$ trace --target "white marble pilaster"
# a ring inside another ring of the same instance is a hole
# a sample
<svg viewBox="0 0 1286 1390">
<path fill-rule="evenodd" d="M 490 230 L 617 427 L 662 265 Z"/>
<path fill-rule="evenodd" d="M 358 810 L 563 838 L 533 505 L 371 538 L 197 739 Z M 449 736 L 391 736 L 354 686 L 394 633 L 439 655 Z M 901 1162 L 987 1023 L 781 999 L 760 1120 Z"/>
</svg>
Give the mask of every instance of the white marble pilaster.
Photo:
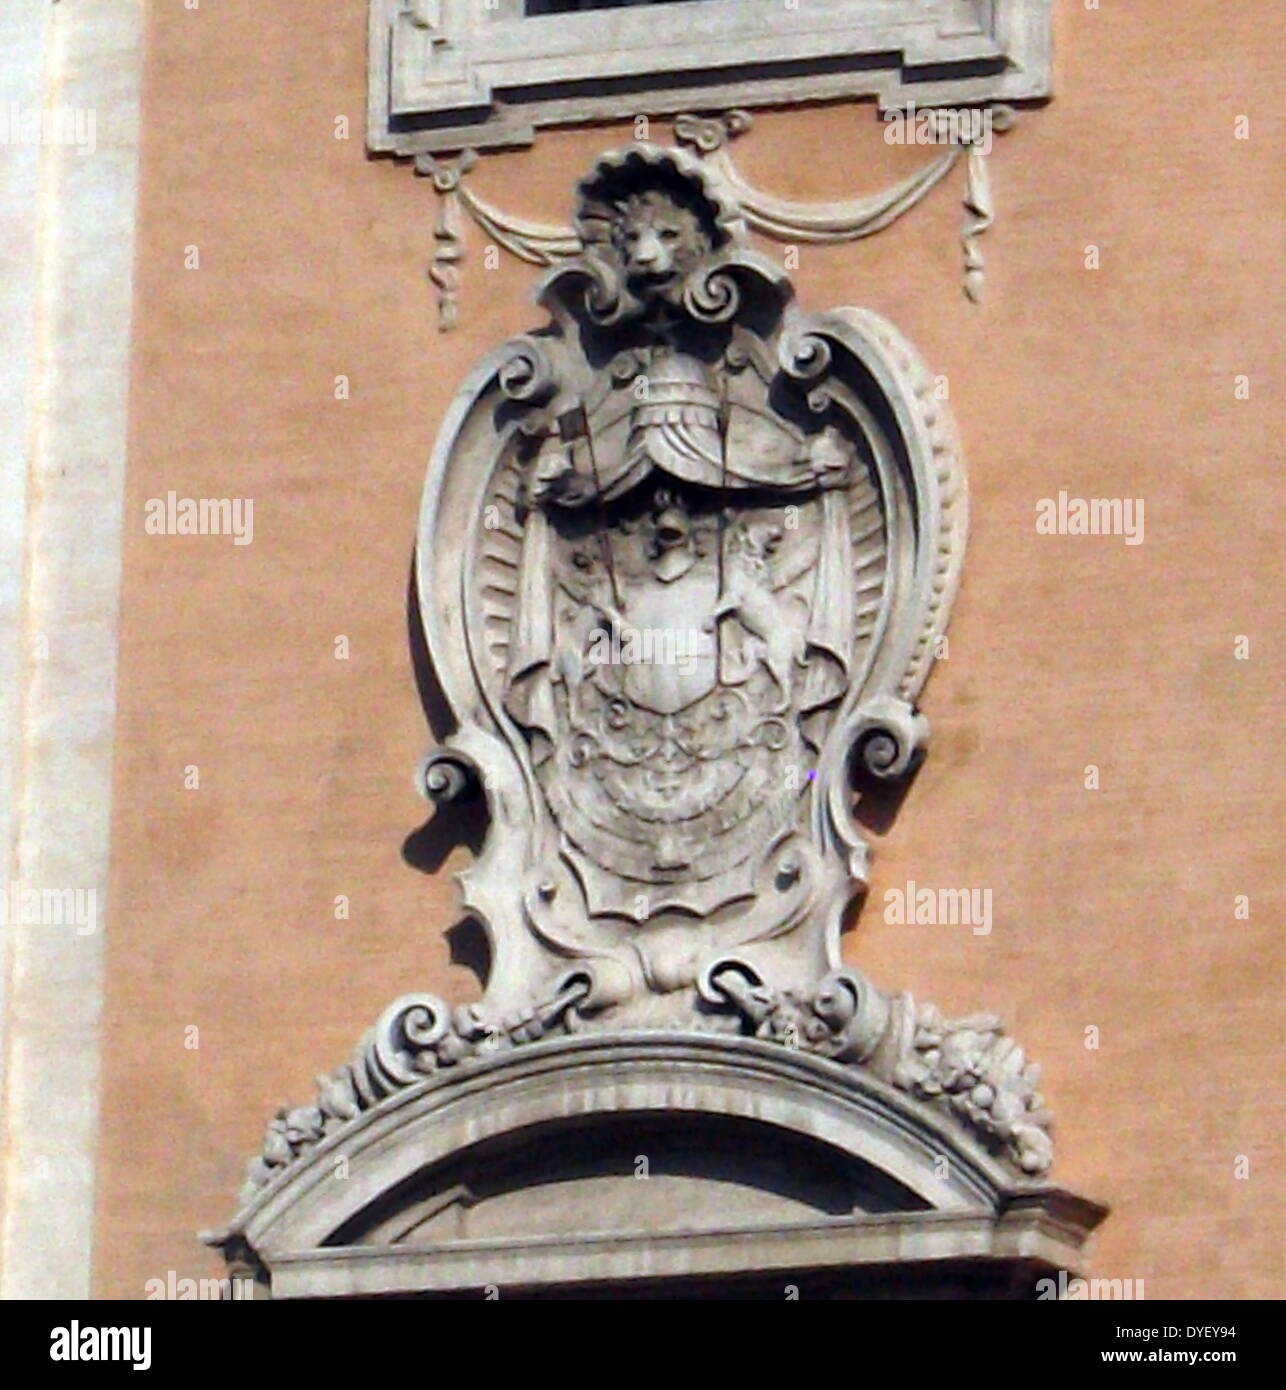
<svg viewBox="0 0 1286 1390">
<path fill-rule="evenodd" d="M 106 930 L 120 569 L 136 207 L 144 0 L 5 0 L 0 25 L 0 394 L 0 794 L 0 886 L 11 918 L 21 889 L 92 892 L 93 924 L 13 921 L 1 929 L 4 951 L 0 983 L 0 1062 L 3 1066 L 0 1297 L 71 1298 L 89 1295 L 92 1258 L 104 934 Z M 38 107 L 76 123 L 81 138 L 30 143 L 14 123 Z"/>
</svg>

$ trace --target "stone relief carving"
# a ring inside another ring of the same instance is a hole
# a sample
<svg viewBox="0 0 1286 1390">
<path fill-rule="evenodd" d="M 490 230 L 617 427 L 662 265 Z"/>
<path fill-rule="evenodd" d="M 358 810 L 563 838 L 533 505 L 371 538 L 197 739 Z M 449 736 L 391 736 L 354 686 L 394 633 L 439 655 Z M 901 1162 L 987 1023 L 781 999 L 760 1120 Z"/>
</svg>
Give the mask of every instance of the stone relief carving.
<svg viewBox="0 0 1286 1390">
<path fill-rule="evenodd" d="M 906 996 L 886 996 L 840 960 L 840 931 L 866 879 L 867 849 L 854 814 L 854 776 L 901 778 L 925 749 L 928 726 L 917 705 L 957 588 L 967 529 L 966 479 L 952 423 L 918 355 L 890 324 L 863 309 L 802 312 L 782 271 L 748 248 L 745 209 L 718 168 L 684 150 L 639 144 L 604 154 L 579 186 L 573 232 L 582 251 L 549 269 L 538 289 L 549 323 L 486 357 L 451 405 L 428 471 L 416 554 L 423 632 L 455 731 L 425 760 L 423 786 L 444 815 L 461 798 L 485 797 L 490 833 L 473 866 L 459 876 L 464 907 L 487 931 L 493 961 L 483 1000 L 454 1010 L 426 994 L 394 1002 L 346 1066 L 319 1081 L 316 1104 L 278 1113 L 249 1174 L 248 1201 L 311 1149 L 406 1087 L 559 1034 L 600 1034 L 616 1040 L 659 1030 L 758 1039 L 871 1076 L 954 1121 L 1022 1176 L 1042 1175 L 1053 1158 L 1038 1072 L 990 1014 L 952 1020 Z"/>
<path fill-rule="evenodd" d="M 917 1006 L 908 994 L 887 1000 L 856 972 L 840 969 L 823 978 L 810 996 L 771 990 L 742 961 L 717 962 L 700 984 L 702 1000 L 737 1017 L 748 1035 L 810 1054 L 864 1067 L 871 1075 L 956 1116 L 1024 1175 L 1043 1175 L 1053 1163 L 1049 1113 L 1038 1090 L 1039 1072 L 991 1014 L 949 1021 L 931 1003 Z M 268 1126 L 262 1153 L 251 1161 L 241 1199 L 247 1202 L 299 1157 L 388 1096 L 462 1062 L 482 1059 L 545 1037 L 584 1031 L 588 1021 L 582 1010 L 592 994 L 592 979 L 572 974 L 557 993 L 497 1025 L 475 1004 L 451 1009 L 433 995 L 408 996 L 395 1002 L 362 1042 L 353 1059 L 331 1076 L 318 1076 L 315 1104 L 280 1109 Z M 692 1031 L 715 1031 L 713 1023 L 692 1019 Z"/>
<path fill-rule="evenodd" d="M 975 304 L 981 300 L 985 268 L 979 238 L 996 220 L 986 161 L 992 135 L 1008 132 L 1017 117 L 1012 107 L 997 105 L 966 112 L 923 110 L 916 118 L 927 139 L 942 151 L 915 173 L 876 193 L 847 199 L 813 203 L 784 199 L 756 188 L 739 172 L 727 146 L 753 126 L 750 113 L 735 109 L 718 116 L 679 115 L 673 123 L 675 142 L 707 161 L 740 208 L 742 220 L 749 229 L 789 244 L 827 245 L 859 240 L 883 230 L 917 205 L 963 160 L 966 170 L 961 237 L 964 293 Z M 458 297 L 462 281 L 458 266 L 466 254 L 460 234 L 461 214 L 467 214 L 494 244 L 526 263 L 543 266 L 560 264 L 582 255 L 586 247 L 576 227 L 545 224 L 515 216 L 491 204 L 468 185 L 463 176 L 477 164 L 476 152 L 471 149 L 456 157 L 421 153 L 415 160 L 418 171 L 430 177 L 441 201 L 430 277 L 438 290 L 440 328 L 447 332 L 458 323 Z"/>
</svg>

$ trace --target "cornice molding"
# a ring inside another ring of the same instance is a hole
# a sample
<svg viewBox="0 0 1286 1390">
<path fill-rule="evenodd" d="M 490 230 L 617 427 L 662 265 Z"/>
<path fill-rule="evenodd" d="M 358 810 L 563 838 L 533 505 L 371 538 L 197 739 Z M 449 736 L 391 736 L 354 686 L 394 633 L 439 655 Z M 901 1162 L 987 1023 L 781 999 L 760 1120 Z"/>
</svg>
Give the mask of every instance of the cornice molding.
<svg viewBox="0 0 1286 1390">
<path fill-rule="evenodd" d="M 1022 101 L 1046 98 L 1051 88 L 1051 0 L 829 0 L 823 5 L 783 5 L 780 0 L 693 0 L 657 11 L 643 5 L 555 15 L 527 15 L 521 0 L 372 0 L 370 11 L 370 83 L 368 142 L 372 151 L 402 155 L 530 145 L 541 127 L 677 113 L 698 106 L 708 109 L 793 104 L 804 86 L 811 101 L 875 97 L 882 109 Z"/>
</svg>

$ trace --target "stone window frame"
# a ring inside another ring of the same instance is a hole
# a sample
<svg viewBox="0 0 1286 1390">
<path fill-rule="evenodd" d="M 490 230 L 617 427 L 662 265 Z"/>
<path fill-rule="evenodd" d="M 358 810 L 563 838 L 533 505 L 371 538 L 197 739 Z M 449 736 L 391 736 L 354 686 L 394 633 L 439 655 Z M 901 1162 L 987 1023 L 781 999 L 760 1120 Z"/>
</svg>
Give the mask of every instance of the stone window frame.
<svg viewBox="0 0 1286 1390">
<path fill-rule="evenodd" d="M 881 108 L 1036 100 L 1050 95 L 1052 0 L 798 0 L 792 9 L 785 0 L 677 0 L 665 7 L 666 41 L 657 44 L 658 20 L 650 5 L 541 16 L 526 16 L 523 0 L 371 0 L 368 144 L 372 151 L 405 155 L 470 148 L 491 149 L 530 145 L 541 127 L 706 109 L 792 104 L 805 92 L 810 101 L 874 96 Z M 737 64 L 713 64 L 710 55 L 736 53 Z"/>
</svg>

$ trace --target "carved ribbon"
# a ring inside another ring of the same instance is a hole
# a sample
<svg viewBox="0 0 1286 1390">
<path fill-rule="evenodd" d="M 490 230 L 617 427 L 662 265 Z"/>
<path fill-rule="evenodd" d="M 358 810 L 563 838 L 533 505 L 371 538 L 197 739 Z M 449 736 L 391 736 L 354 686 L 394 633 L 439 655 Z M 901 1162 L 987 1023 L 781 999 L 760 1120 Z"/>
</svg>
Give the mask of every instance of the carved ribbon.
<svg viewBox="0 0 1286 1390">
<path fill-rule="evenodd" d="M 461 179 L 476 164 L 476 151 L 466 150 L 453 161 L 441 160 L 426 155 L 417 166 L 421 171 L 430 175 L 440 199 L 439 216 L 434 232 L 435 250 L 429 277 L 438 290 L 439 316 L 439 329 L 444 332 L 452 330 L 458 323 L 458 294 L 461 283 L 461 274 L 457 264 L 464 259 L 465 251 L 460 232 L 460 211 Z"/>
</svg>

